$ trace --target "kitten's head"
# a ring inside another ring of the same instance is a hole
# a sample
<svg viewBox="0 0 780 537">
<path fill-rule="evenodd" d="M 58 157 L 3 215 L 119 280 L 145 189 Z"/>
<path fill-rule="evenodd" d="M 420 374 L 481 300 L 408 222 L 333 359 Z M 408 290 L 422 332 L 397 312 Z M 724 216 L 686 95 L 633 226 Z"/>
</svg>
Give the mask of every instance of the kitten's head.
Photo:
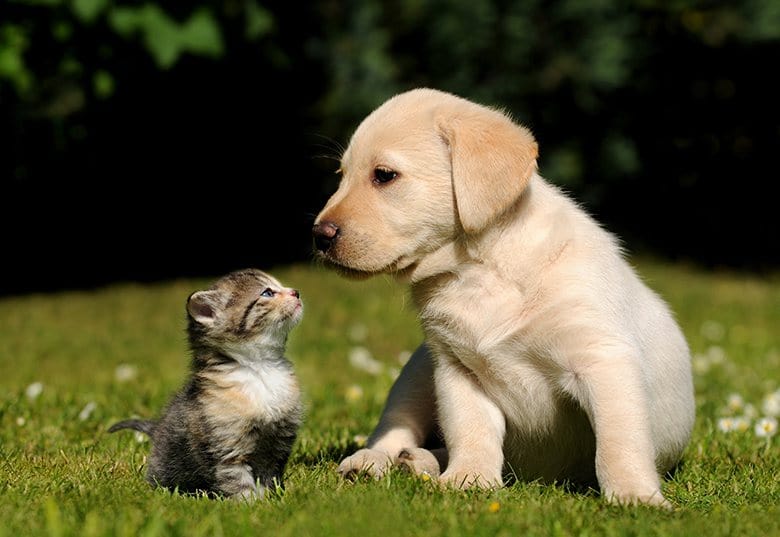
<svg viewBox="0 0 780 537">
<path fill-rule="evenodd" d="M 256 269 L 246 269 L 229 273 L 217 281 L 209 289 L 193 293 L 187 300 L 187 310 L 189 317 L 189 335 L 194 346 L 214 348 L 221 351 L 252 348 L 265 345 L 272 346 L 284 345 L 289 331 L 300 321 L 304 308 L 297 290 L 285 287 L 269 274 Z"/>
</svg>

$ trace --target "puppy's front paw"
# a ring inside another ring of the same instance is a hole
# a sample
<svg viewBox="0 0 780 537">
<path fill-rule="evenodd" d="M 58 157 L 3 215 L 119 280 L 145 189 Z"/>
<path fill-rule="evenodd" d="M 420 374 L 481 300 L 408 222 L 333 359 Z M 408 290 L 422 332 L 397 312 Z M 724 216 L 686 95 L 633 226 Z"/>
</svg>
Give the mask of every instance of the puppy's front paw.
<svg viewBox="0 0 780 537">
<path fill-rule="evenodd" d="M 673 505 L 665 498 L 660 490 L 641 493 L 635 492 L 609 493 L 605 494 L 611 503 L 619 505 L 644 505 L 661 508 L 669 510 L 673 510 Z"/>
<path fill-rule="evenodd" d="M 400 468 L 416 475 L 427 475 L 434 479 L 438 478 L 441 472 L 441 463 L 434 453 L 424 448 L 406 448 L 399 453 L 395 460 L 395 464 Z"/>
<path fill-rule="evenodd" d="M 392 459 L 386 452 L 372 449 L 365 448 L 359 450 L 352 455 L 344 459 L 338 467 L 338 471 L 341 476 L 347 479 L 355 479 L 361 474 L 365 474 L 378 479 L 385 475 L 392 465 Z"/>
<path fill-rule="evenodd" d="M 465 489 L 472 488 L 493 489 L 503 487 L 503 481 L 500 474 L 486 470 L 464 470 L 448 469 L 439 478 L 440 483 L 455 488 Z"/>
</svg>

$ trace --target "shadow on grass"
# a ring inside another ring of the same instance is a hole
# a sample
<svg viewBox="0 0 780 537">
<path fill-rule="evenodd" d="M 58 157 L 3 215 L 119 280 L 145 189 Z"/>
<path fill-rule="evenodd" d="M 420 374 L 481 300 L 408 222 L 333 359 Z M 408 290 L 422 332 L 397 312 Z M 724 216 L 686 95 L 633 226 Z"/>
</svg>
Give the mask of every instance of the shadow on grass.
<svg viewBox="0 0 780 537">
<path fill-rule="evenodd" d="M 361 446 L 353 441 L 348 442 L 338 442 L 321 446 L 314 450 L 307 449 L 305 452 L 297 451 L 293 452 L 289 462 L 293 464 L 300 464 L 306 466 L 322 465 L 324 463 L 333 463 L 338 464 L 345 458 L 365 446 Z"/>
</svg>

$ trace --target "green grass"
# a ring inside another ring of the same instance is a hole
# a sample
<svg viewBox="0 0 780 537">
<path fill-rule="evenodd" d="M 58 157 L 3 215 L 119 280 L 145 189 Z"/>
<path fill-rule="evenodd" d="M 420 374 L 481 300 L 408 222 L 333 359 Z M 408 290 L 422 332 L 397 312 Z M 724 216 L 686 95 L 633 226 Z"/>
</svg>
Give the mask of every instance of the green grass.
<svg viewBox="0 0 780 537">
<path fill-rule="evenodd" d="M 385 277 L 354 283 L 318 268 L 301 265 L 270 269 L 280 280 L 301 290 L 306 307 L 303 322 L 291 334 L 288 350 L 306 395 L 307 417 L 286 472 L 286 489 L 255 505 L 181 496 L 150 488 L 142 478 L 148 443 L 138 443 L 131 433 L 108 435 L 105 428 L 122 417 L 156 415 L 186 375 L 188 359 L 184 335 L 184 300 L 208 280 L 182 280 L 150 285 L 122 284 L 88 292 L 67 292 L 0 299 L 0 535 L 316 535 L 709 535 L 780 535 L 780 435 L 768 440 L 756 437 L 752 430 L 724 433 L 716 427 L 730 393 L 735 392 L 760 409 L 762 395 L 780 388 L 780 278 L 703 272 L 690 267 L 639 260 L 636 265 L 648 283 L 671 303 L 696 355 L 697 424 L 681 469 L 663 485 L 667 497 L 678 507 L 674 512 L 609 506 L 596 494 L 571 493 L 563 487 L 521 483 L 496 491 L 442 491 L 424 481 L 397 472 L 380 481 L 343 482 L 335 472 L 339 459 L 357 448 L 360 436 L 370 432 L 400 364 L 398 355 L 413 350 L 422 338 L 406 289 Z M 366 348 L 385 368 L 376 376 L 350 366 L 349 352 L 357 345 Z M 118 365 L 132 365 L 136 377 L 122 382 L 115 377 Z M 25 390 L 37 381 L 43 385 L 39 397 L 29 398 Z M 82 413 L 88 403 L 95 410 Z"/>
</svg>

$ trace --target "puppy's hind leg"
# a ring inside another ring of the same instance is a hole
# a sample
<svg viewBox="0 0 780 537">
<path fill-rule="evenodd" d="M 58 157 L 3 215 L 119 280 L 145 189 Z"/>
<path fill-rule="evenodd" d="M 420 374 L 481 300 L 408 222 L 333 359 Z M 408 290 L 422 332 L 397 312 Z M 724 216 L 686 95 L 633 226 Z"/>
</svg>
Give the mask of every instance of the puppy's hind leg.
<svg viewBox="0 0 780 537">
<path fill-rule="evenodd" d="M 433 364 L 431 355 L 426 345 L 422 344 L 413 354 L 405 366 L 391 389 L 379 422 L 368 440 L 367 447 L 344 459 L 339 466 L 338 471 L 344 478 L 353 478 L 363 472 L 377 478 L 381 477 L 396 463 L 398 455 L 404 450 L 418 448 L 423 445 L 433 428 L 435 411 L 435 401 L 433 385 Z"/>
</svg>

